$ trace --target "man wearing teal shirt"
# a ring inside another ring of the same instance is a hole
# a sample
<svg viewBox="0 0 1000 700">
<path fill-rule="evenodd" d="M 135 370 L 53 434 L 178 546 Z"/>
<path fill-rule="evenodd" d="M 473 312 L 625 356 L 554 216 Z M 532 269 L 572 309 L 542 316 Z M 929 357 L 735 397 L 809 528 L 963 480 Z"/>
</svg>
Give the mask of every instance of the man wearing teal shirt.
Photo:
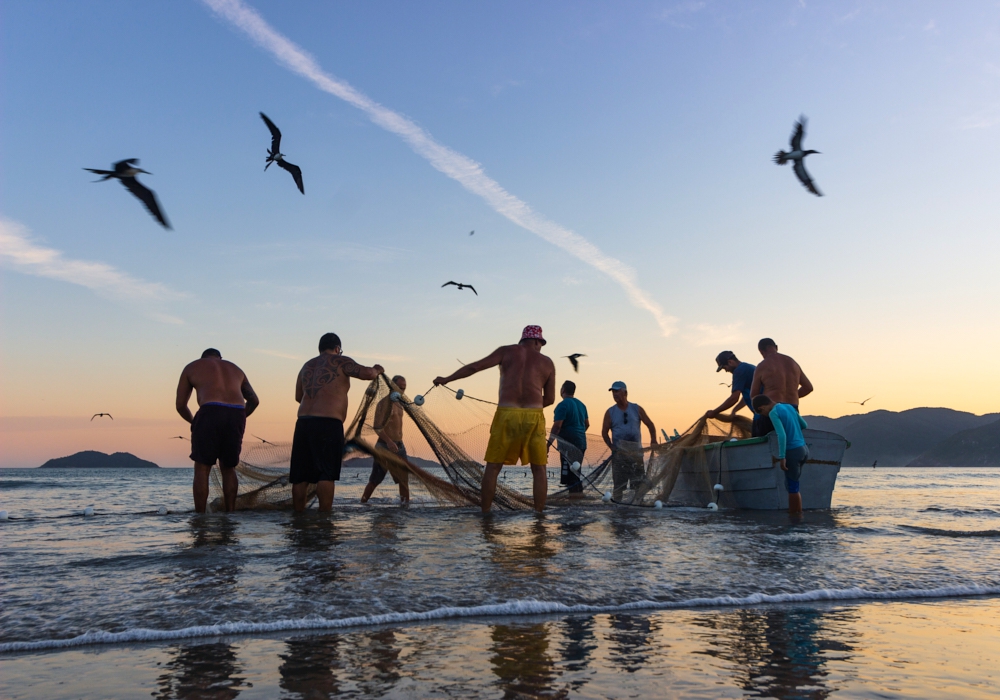
<svg viewBox="0 0 1000 700">
<path fill-rule="evenodd" d="M 789 496 L 789 514 L 800 515 L 802 511 L 802 501 L 800 491 L 800 481 L 802 466 L 810 456 L 802 432 L 808 426 L 794 407 L 783 403 L 774 403 L 765 394 L 753 397 L 752 408 L 760 415 L 769 417 L 777 437 L 778 445 L 778 457 L 781 467 L 786 473 L 786 486 Z"/>
<path fill-rule="evenodd" d="M 565 381 L 560 390 L 562 400 L 555 408 L 549 443 L 558 438 L 559 442 L 557 446 L 561 456 L 561 472 L 560 483 L 569 487 L 569 493 L 576 494 L 583 492 L 583 485 L 580 475 L 571 469 L 573 462 L 582 463 L 587 446 L 586 431 L 590 425 L 586 406 L 574 396 L 576 387 L 573 381 Z"/>
</svg>

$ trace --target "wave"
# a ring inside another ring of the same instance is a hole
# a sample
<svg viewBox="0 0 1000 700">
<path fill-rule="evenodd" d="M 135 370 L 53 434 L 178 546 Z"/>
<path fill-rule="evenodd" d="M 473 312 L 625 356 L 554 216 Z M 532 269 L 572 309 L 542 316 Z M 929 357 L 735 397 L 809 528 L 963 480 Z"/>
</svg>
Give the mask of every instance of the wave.
<svg viewBox="0 0 1000 700">
<path fill-rule="evenodd" d="M 930 535 L 958 538 L 991 538 L 1000 537 L 1000 530 L 973 530 L 975 531 L 943 529 L 919 526 L 903 525 L 905 529 Z"/>
<path fill-rule="evenodd" d="M 0 643 L 0 653 L 46 650 L 95 645 L 165 641 L 195 638 L 296 631 L 326 630 L 462 618 L 475 618 L 584 613 L 596 614 L 646 610 L 650 611 L 710 607 L 732 607 L 752 605 L 833 601 L 899 600 L 970 597 L 1000 594 L 1000 586 L 965 585 L 925 589 L 907 589 L 884 591 L 872 591 L 858 587 L 843 589 L 819 589 L 798 593 L 765 594 L 757 593 L 742 597 L 726 596 L 696 598 L 680 601 L 637 601 L 616 605 L 565 604 L 553 601 L 521 600 L 504 603 L 462 607 L 447 606 L 423 612 L 398 612 L 334 619 L 312 617 L 264 622 L 229 622 L 167 630 L 137 628 L 116 632 L 92 631 L 71 638 Z"/>
<path fill-rule="evenodd" d="M 942 513 L 959 516 L 1000 516 L 1000 512 L 991 508 L 946 508 L 931 506 L 921 510 L 920 512 L 927 512 Z"/>
</svg>

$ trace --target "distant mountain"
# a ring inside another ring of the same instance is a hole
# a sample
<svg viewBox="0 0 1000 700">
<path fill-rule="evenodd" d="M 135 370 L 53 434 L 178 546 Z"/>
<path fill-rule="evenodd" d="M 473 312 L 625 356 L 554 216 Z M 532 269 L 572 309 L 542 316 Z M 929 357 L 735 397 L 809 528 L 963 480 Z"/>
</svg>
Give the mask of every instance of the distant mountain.
<svg viewBox="0 0 1000 700">
<path fill-rule="evenodd" d="M 108 454 L 96 451 L 84 451 L 68 456 L 49 460 L 38 468 L 81 469 L 122 469 L 145 468 L 160 468 L 153 462 L 141 459 L 127 452 L 119 452 Z"/>
<path fill-rule="evenodd" d="M 899 466 L 908 465 L 926 452 L 960 432 L 982 427 L 1000 420 L 1000 414 L 977 415 L 945 408 L 917 408 L 899 412 L 880 410 L 833 419 L 821 416 L 803 416 L 811 428 L 830 431 L 842 435 L 851 442 L 851 448 L 845 453 L 844 466 L 869 466 L 877 459 L 882 466 Z"/>
<path fill-rule="evenodd" d="M 367 456 L 365 457 L 356 457 L 343 460 L 343 467 L 347 468 L 365 470 L 370 470 L 372 465 L 373 457 Z M 408 459 L 413 465 L 425 469 L 432 468 L 440 470 L 441 466 L 438 462 L 417 457 L 409 456 Z"/>
<path fill-rule="evenodd" d="M 961 431 L 945 439 L 912 461 L 907 466 L 921 467 L 934 466 L 959 467 L 988 466 L 1000 466 L 1000 420 L 982 426 Z"/>
</svg>

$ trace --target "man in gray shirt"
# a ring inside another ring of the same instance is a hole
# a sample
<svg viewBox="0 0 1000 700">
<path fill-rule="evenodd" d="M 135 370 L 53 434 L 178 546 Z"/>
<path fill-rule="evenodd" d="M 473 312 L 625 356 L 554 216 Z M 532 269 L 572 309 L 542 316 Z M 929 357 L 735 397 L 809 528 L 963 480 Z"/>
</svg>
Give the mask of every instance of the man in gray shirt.
<svg viewBox="0 0 1000 700">
<path fill-rule="evenodd" d="M 610 388 L 615 404 L 606 411 L 603 422 L 602 435 L 605 442 L 612 451 L 612 472 L 614 485 L 613 500 L 619 501 L 626 488 L 636 489 L 644 478 L 645 473 L 640 423 L 648 428 L 650 435 L 650 448 L 657 444 L 655 426 L 641 406 L 629 402 L 627 388 L 624 382 L 615 381 Z"/>
</svg>

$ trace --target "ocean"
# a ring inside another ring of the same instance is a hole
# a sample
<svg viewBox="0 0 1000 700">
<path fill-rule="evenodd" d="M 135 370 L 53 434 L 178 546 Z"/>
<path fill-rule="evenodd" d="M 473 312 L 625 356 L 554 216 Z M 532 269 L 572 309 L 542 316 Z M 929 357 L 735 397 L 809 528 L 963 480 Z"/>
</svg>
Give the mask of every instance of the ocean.
<svg viewBox="0 0 1000 700">
<path fill-rule="evenodd" d="M 260 512 L 200 516 L 191 512 L 191 470 L 0 470 L 0 507 L 10 515 L 0 526 L 0 698 L 86 698 L 567 697 L 983 698 L 1000 696 L 1000 469 L 842 469 L 830 511 L 807 512 L 800 523 L 781 513 L 668 508 L 657 510 L 597 504 L 482 517 L 476 509 L 394 505 L 391 479 L 380 487 L 373 507 L 338 497 L 331 515 Z"/>
</svg>

